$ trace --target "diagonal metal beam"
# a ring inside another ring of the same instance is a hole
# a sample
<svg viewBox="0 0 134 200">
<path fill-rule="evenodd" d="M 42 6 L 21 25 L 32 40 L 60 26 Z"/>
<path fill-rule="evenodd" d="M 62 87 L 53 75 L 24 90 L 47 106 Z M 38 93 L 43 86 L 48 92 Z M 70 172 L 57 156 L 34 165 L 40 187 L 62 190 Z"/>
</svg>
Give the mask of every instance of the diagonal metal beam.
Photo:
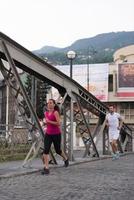
<svg viewBox="0 0 134 200">
<path fill-rule="evenodd" d="M 17 70 L 13 60 L 11 57 L 9 52 L 4 42 L 2 40 L 1 42 L 3 49 L 4 53 L 5 51 L 5 55 L 7 58 L 8 62 L 11 69 L 10 72 L 12 69 L 12 74 L 13 74 L 18 86 L 19 86 L 19 90 L 18 88 L 16 95 L 14 96 L 18 97 L 18 92 L 22 91 L 21 92 L 21 93 L 29 109 L 29 110 L 34 118 L 34 119 L 36 126 L 38 129 L 41 137 L 44 138 L 44 133 L 42 128 L 40 124 L 36 113 L 32 105 L 28 96 L 22 83 Z M 7 74 L 3 74 L 5 78 L 9 85 L 12 85 L 10 81 L 10 84 L 9 83 L 8 81 L 9 77 Z M 51 155 L 52 158 L 55 164 L 57 164 L 57 163 L 53 155 L 52 151 L 50 151 Z M 2 65 L 2 62 L 1 63 Z"/>
<path fill-rule="evenodd" d="M 79 109 L 80 109 L 81 115 L 85 124 L 85 125 L 87 129 L 87 131 L 90 137 L 91 141 L 92 144 L 94 149 L 97 156 L 98 157 L 99 157 L 99 153 L 98 152 L 95 144 L 93 139 L 88 125 L 84 115 L 83 112 L 83 111 L 81 107 L 80 101 L 77 95 L 75 96 Z"/>
</svg>

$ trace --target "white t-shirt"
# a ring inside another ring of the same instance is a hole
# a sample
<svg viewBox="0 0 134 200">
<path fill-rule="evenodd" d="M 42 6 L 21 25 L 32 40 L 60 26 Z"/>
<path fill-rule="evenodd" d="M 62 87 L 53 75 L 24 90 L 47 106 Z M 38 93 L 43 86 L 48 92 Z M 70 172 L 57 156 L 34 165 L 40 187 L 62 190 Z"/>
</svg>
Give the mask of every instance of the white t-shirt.
<svg viewBox="0 0 134 200">
<path fill-rule="evenodd" d="M 106 116 L 106 120 L 108 121 L 109 127 L 109 133 L 113 134 L 113 133 L 117 134 L 115 133 L 119 133 L 118 126 L 119 128 L 119 121 L 121 118 L 120 114 L 115 112 L 114 113 L 110 114 L 112 113 L 108 113 Z"/>
</svg>

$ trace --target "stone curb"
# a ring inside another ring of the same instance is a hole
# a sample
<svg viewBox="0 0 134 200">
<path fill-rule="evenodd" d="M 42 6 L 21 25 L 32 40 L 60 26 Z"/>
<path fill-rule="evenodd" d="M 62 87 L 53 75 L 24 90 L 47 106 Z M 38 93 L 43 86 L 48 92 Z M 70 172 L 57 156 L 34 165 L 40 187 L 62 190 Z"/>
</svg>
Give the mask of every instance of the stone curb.
<svg viewBox="0 0 134 200">
<path fill-rule="evenodd" d="M 23 169 L 22 171 L 14 172 L 14 169 L 8 169 L 12 171 L 5 174 L 1 175 L 3 174 L 0 175 L 0 180 L 3 179 L 7 178 L 11 178 L 19 176 L 23 176 L 28 174 L 32 174 L 38 172 L 39 172 L 43 169 L 39 168 L 41 169 L 34 168 L 30 167 L 32 168 L 21 167 L 20 168 L 16 168 L 18 169 L 16 170 L 21 169 L 19 170 Z M 97 158 L 93 158 L 89 160 L 90 159 L 86 160 L 82 160 L 78 161 L 70 162 L 70 165 L 68 166 L 72 166 L 81 164 L 91 162 L 98 161 L 106 159 L 110 159 L 111 157 L 109 154 L 108 156 Z M 121 157 L 131 154 L 134 154 L 134 152 L 129 152 L 131 153 L 126 152 L 126 153 L 121 154 Z M 63 166 L 61 165 L 56 165 L 52 166 L 52 168 L 63 168 Z"/>
</svg>

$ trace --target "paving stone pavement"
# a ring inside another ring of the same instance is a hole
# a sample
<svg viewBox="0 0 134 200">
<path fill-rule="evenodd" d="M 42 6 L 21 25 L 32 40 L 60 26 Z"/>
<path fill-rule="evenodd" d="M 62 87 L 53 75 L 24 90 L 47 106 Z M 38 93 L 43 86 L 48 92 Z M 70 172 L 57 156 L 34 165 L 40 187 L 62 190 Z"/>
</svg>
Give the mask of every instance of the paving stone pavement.
<svg viewBox="0 0 134 200">
<path fill-rule="evenodd" d="M 5 178 L 0 179 L 0 200 L 30 200 L 28 199 L 37 200 L 133 200 L 134 198 L 134 154 L 130 154 L 122 157 L 118 160 L 112 161 L 111 157 L 110 159 L 102 159 L 98 161 L 81 163 L 81 164 L 72 165 L 67 168 L 61 167 L 51 167 L 50 171 L 50 175 L 42 175 L 38 170 L 34 173 L 20 176 L 16 176 Z"/>
</svg>

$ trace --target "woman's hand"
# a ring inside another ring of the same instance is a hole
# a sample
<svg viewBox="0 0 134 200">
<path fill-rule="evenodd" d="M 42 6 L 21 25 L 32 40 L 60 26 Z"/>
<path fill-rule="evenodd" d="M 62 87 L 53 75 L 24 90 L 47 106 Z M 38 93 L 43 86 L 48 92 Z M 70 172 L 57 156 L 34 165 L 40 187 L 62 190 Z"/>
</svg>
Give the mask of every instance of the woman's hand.
<svg viewBox="0 0 134 200">
<path fill-rule="evenodd" d="M 46 123 L 51 123 L 51 121 L 47 118 L 45 119 Z"/>
</svg>

